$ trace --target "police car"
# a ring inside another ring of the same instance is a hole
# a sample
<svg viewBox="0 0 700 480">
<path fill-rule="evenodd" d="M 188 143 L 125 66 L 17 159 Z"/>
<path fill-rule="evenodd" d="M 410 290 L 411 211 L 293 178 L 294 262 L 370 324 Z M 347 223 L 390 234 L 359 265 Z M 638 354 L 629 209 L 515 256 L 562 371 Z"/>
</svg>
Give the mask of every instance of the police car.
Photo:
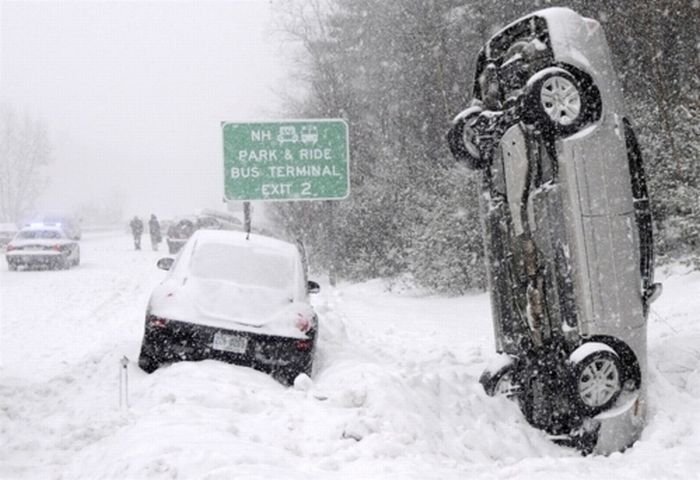
<svg viewBox="0 0 700 480">
<path fill-rule="evenodd" d="M 51 269 L 68 269 L 72 266 L 77 266 L 80 262 L 80 247 L 78 241 L 69 237 L 60 224 L 37 223 L 25 225 L 7 245 L 5 249 L 5 254 L 9 269 L 14 271 L 21 267 L 31 268 L 38 267 L 43 267 Z"/>
</svg>

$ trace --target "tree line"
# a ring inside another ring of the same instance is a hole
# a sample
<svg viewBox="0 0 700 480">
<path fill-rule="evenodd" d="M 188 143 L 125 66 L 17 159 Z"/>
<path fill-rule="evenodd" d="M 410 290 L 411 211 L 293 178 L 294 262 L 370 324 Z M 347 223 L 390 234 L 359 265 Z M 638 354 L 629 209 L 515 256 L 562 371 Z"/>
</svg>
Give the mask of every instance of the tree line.
<svg viewBox="0 0 700 480">
<path fill-rule="evenodd" d="M 25 215 L 31 212 L 38 197 L 47 185 L 45 167 L 50 163 L 51 153 L 47 127 L 44 123 L 27 115 L 20 115 L 8 105 L 0 103 L 0 222 L 7 222 L 11 223 L 21 221 Z"/>
<path fill-rule="evenodd" d="M 287 102 L 287 115 L 302 118 L 345 118 L 350 125 L 351 197 L 341 202 L 276 204 L 273 217 L 308 246 L 314 266 L 349 280 L 410 275 L 419 284 L 437 291 L 456 294 L 485 286 L 477 195 L 477 176 L 454 165 L 443 138 L 453 116 L 468 105 L 477 51 L 494 32 L 526 13 L 551 5 L 549 1 L 501 0 L 399 0 L 307 0 L 281 4 L 280 24 L 289 42 L 299 47 L 297 79 L 307 87 L 305 97 Z M 631 116 L 640 138 L 653 201 L 657 250 L 664 259 L 699 253 L 700 214 L 699 109 L 698 47 L 700 11 L 694 0 L 659 0 L 651 2 L 571 0 L 568 5 L 581 14 L 599 20 L 606 32 Z"/>
</svg>

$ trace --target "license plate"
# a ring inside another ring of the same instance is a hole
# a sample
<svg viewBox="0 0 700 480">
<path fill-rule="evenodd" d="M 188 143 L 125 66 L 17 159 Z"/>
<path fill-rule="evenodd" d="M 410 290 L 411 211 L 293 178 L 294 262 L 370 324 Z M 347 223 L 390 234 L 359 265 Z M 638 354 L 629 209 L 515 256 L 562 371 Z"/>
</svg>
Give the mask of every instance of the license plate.
<svg viewBox="0 0 700 480">
<path fill-rule="evenodd" d="M 221 333 L 222 332 L 217 332 L 214 336 L 212 346 L 212 348 L 219 350 L 231 352 L 233 353 L 244 354 L 246 351 L 248 340 L 246 337 Z"/>
</svg>

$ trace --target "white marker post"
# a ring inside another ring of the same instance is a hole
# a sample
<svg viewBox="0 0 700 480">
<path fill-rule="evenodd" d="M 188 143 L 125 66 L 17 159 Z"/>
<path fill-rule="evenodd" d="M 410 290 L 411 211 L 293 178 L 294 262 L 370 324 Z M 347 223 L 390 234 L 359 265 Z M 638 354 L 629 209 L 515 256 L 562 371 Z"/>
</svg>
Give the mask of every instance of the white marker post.
<svg viewBox="0 0 700 480">
<path fill-rule="evenodd" d="M 128 368 L 129 360 L 125 355 L 120 359 L 119 374 L 119 405 L 120 409 L 129 409 L 128 392 Z"/>
</svg>

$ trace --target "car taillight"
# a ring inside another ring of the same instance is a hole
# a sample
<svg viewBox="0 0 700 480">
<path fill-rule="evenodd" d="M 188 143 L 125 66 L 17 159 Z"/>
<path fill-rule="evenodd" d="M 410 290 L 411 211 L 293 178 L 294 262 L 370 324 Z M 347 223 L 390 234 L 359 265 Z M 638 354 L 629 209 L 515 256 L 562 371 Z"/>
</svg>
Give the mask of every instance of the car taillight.
<svg viewBox="0 0 700 480">
<path fill-rule="evenodd" d="M 6 251 L 8 251 L 8 252 L 13 250 L 17 247 L 12 246 L 14 245 L 8 244 L 6 247 Z"/>
<path fill-rule="evenodd" d="M 168 325 L 168 320 L 164 318 L 158 317 L 151 315 L 150 314 L 147 318 L 147 324 L 152 327 L 157 328 L 164 328 Z"/>
<path fill-rule="evenodd" d="M 313 344 L 311 340 L 296 340 L 295 345 L 296 349 L 300 351 L 308 351 L 312 349 Z"/>
<path fill-rule="evenodd" d="M 56 251 L 61 251 L 62 249 L 61 245 L 53 245 L 51 248 Z"/>
</svg>

